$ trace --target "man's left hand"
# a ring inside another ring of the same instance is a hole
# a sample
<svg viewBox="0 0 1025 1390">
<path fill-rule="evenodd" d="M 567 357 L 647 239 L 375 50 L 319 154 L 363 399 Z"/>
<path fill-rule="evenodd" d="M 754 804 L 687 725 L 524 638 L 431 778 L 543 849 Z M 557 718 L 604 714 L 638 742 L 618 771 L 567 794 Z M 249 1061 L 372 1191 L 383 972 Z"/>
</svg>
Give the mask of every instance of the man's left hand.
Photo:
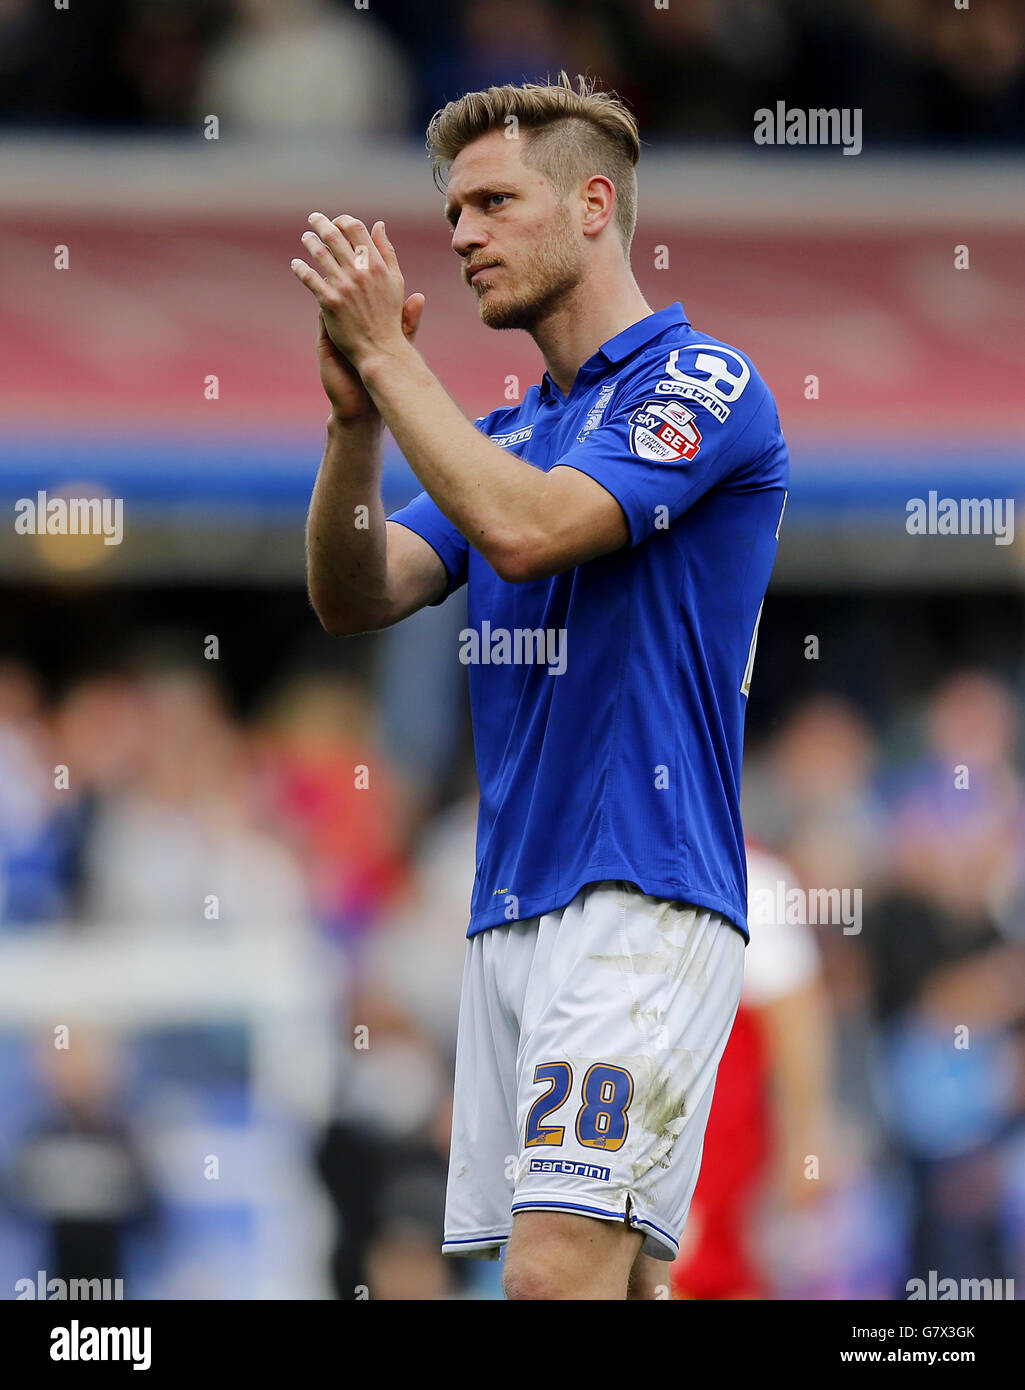
<svg viewBox="0 0 1025 1390">
<path fill-rule="evenodd" d="M 296 258 L 291 264 L 292 271 L 317 299 L 329 338 L 357 371 L 368 357 L 404 346 L 402 311 L 405 298 L 404 283 L 393 246 L 388 239 L 383 221 L 376 222 L 370 232 L 360 220 L 343 214 L 332 221 L 319 212 L 309 216 L 310 230 L 303 235 L 303 246 L 314 266 Z"/>
</svg>

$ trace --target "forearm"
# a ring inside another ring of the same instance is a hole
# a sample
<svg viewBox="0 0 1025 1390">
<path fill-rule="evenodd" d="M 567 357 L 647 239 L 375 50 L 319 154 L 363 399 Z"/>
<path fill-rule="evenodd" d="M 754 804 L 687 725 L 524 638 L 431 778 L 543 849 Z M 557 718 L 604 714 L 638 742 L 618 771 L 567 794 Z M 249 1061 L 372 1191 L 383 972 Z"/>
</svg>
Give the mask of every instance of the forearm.
<svg viewBox="0 0 1025 1390">
<path fill-rule="evenodd" d="M 359 364 L 364 384 L 420 483 L 451 522 L 500 574 L 514 570 L 542 541 L 551 486 L 546 474 L 493 443 L 472 426 L 412 345 L 407 343 L 386 355 L 378 355 Z"/>
<path fill-rule="evenodd" d="M 369 623 L 385 602 L 387 591 L 387 554 L 385 516 L 380 494 L 383 422 L 376 412 L 347 423 L 329 417 L 325 449 L 311 499 L 306 532 L 308 589 L 313 607 L 327 630 L 358 628 L 364 619 Z"/>
<path fill-rule="evenodd" d="M 758 1011 L 766 1036 L 775 1097 L 776 1121 L 779 1137 L 777 1169 L 786 1199 L 800 1205 L 817 1187 L 809 1181 L 805 1170 L 807 1155 L 817 1155 L 825 1172 L 831 1163 L 831 1115 L 829 1103 L 829 1061 L 832 1043 L 822 982 L 814 981 L 797 991 L 763 1005 Z"/>
</svg>

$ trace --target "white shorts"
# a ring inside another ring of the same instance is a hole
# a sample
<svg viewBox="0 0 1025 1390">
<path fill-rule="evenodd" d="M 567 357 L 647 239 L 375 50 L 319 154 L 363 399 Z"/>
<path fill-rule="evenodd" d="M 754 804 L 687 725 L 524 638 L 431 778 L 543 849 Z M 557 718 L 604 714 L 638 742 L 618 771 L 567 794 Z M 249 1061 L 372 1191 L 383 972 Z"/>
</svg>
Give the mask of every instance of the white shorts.
<svg viewBox="0 0 1025 1390">
<path fill-rule="evenodd" d="M 564 909 L 479 932 L 467 944 L 458 1029 L 452 1133 L 443 1252 L 497 1257 L 517 1211 L 540 1208 L 629 1223 L 644 1233 L 642 1252 L 663 1260 L 675 1259 L 699 1171 L 716 1072 L 736 1015 L 742 985 L 745 942 L 740 930 L 715 911 L 646 896 L 630 883 L 605 882 L 588 885 Z"/>
</svg>

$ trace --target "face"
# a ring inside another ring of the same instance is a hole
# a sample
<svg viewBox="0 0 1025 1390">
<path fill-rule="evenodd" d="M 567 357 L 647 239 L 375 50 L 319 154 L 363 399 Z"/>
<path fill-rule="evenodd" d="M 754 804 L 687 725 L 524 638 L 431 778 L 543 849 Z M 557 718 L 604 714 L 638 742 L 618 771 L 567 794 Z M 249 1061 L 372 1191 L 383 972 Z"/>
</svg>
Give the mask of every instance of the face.
<svg viewBox="0 0 1025 1390">
<path fill-rule="evenodd" d="M 446 215 L 453 228 L 452 247 L 463 259 L 463 277 L 476 294 L 482 321 L 491 328 L 520 328 L 529 330 L 582 281 L 585 267 L 585 240 L 577 227 L 568 201 L 563 201 L 541 173 L 524 165 L 520 153 L 522 140 L 506 140 L 503 131 L 493 131 L 468 145 L 453 161 L 449 175 Z"/>
</svg>

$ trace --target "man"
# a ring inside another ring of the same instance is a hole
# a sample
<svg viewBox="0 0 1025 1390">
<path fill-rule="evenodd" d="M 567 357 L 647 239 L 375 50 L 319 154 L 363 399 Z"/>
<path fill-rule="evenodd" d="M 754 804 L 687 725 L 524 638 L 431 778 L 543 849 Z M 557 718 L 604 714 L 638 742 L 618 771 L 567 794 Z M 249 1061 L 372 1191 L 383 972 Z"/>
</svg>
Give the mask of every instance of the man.
<svg viewBox="0 0 1025 1390">
<path fill-rule="evenodd" d="M 676 1251 L 696 1179 L 715 1074 L 739 1002 L 746 935 L 746 881 L 739 790 L 744 711 L 762 601 L 773 564 L 789 470 L 773 398 L 743 354 L 691 329 L 679 302 L 653 313 L 630 272 L 639 140 L 633 117 L 617 99 L 561 74 L 556 85 L 503 86 L 467 95 L 437 113 L 428 129 L 437 177 L 447 169 L 446 218 L 486 326 L 526 329 L 540 348 L 547 371 L 521 402 L 469 424 L 412 346 L 424 296 L 408 296 L 384 224 L 313 214 L 294 272 L 320 304 L 320 373 L 333 408 L 308 523 L 309 596 L 325 629 L 340 635 L 387 627 L 467 583 L 469 627 L 464 634 L 481 802 L 459 1031 L 444 1250 L 493 1256 L 505 1244 L 504 1289 L 511 1299 L 653 1298 Z M 388 425 L 425 492 L 386 522 L 378 493 L 382 422 Z"/>
</svg>

